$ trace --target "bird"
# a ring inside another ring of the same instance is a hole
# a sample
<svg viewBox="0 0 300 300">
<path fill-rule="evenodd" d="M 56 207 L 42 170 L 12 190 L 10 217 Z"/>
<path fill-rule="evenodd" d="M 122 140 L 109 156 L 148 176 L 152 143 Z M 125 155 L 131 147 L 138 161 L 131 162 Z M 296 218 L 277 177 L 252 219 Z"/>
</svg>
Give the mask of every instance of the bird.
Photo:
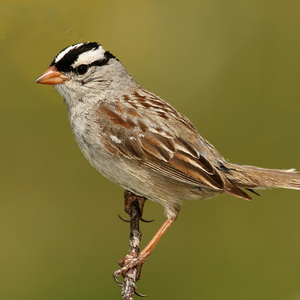
<svg viewBox="0 0 300 300">
<path fill-rule="evenodd" d="M 189 200 L 207 199 L 219 194 L 227 194 L 248 200 L 252 199 L 248 192 L 256 193 L 254 189 L 275 187 L 300 190 L 300 173 L 292 169 L 284 170 L 260 168 L 255 166 L 234 164 L 225 159 L 210 143 L 201 136 L 189 119 L 159 97 L 140 86 L 116 57 L 96 42 L 85 42 L 68 46 L 57 54 L 48 68 L 35 82 L 41 84 L 53 85 L 61 95 L 67 107 L 69 121 L 79 147 L 90 164 L 106 177 L 134 195 L 160 203 L 164 209 L 166 220 L 155 235 L 137 257 L 128 257 L 121 269 L 115 272 L 115 277 L 131 268 L 143 264 L 157 243 L 178 217 L 182 201 Z"/>
</svg>

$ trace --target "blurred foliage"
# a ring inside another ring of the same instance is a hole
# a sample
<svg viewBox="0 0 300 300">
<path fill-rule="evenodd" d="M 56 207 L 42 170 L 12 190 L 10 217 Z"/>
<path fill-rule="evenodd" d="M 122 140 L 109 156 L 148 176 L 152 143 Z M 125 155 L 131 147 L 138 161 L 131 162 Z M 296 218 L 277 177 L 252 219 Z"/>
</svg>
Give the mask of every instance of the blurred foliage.
<svg viewBox="0 0 300 300">
<path fill-rule="evenodd" d="M 0 164 L 1 199 L 0 206 L 0 299 L 13 300 L 120 299 L 120 290 L 112 279 L 112 272 L 118 267 L 117 262 L 128 250 L 129 227 L 116 217 L 123 212 L 123 191 L 97 173 L 87 162 L 77 146 L 69 126 L 64 105 L 53 88 L 34 84 L 34 80 L 44 71 L 58 52 L 68 45 L 83 41 L 97 41 L 119 58 L 141 85 L 165 99 L 190 118 L 201 134 L 216 146 L 222 154 L 233 162 L 277 168 L 300 168 L 299 148 L 300 74 L 299 52 L 300 48 L 300 3 L 293 1 L 161 1 L 21 1 L 10 1 L 1 3 L 0 17 L 1 93 L 0 107 L 1 132 Z M 138 292 L 149 294 L 149 299 L 295 300 L 300 298 L 300 193 L 296 191 L 272 190 L 262 192 L 250 202 L 223 195 L 211 200 L 185 203 L 178 220 L 157 247 L 144 266 L 141 280 L 138 284 Z M 157 204 L 147 201 L 144 218 L 156 220 L 150 224 L 142 224 L 143 245 L 149 240 L 164 220 L 162 208 Z"/>
</svg>

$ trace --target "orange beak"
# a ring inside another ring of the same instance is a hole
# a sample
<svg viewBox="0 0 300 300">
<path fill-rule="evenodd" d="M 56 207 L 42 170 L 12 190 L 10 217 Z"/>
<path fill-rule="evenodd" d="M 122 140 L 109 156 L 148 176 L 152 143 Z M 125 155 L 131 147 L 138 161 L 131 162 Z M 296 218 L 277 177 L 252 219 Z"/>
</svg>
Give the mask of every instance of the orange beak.
<svg viewBox="0 0 300 300">
<path fill-rule="evenodd" d="M 69 79 L 62 74 L 62 73 L 57 70 L 55 66 L 52 66 L 38 78 L 36 79 L 35 83 L 46 84 L 52 85 L 59 84 L 60 84 Z"/>
</svg>

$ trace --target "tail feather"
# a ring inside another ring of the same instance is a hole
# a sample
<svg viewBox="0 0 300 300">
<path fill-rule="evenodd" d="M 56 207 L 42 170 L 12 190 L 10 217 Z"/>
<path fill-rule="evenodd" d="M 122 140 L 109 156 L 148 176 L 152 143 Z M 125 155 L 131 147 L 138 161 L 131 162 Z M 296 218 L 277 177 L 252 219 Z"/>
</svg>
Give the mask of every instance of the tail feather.
<svg viewBox="0 0 300 300">
<path fill-rule="evenodd" d="M 229 164 L 225 166 L 227 170 L 226 174 L 224 174 L 229 180 L 237 186 L 240 187 L 253 189 L 258 188 L 266 188 L 275 187 L 291 189 L 300 189 L 300 172 L 296 172 L 295 169 L 284 170 L 270 169 L 261 168 L 253 166 Z"/>
</svg>

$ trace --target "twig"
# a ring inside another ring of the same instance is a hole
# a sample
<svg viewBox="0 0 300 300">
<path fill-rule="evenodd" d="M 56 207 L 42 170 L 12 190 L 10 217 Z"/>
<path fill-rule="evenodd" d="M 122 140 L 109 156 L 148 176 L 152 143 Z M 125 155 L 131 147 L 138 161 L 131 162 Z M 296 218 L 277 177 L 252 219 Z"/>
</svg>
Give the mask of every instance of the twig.
<svg viewBox="0 0 300 300">
<path fill-rule="evenodd" d="M 141 233 L 139 229 L 139 222 L 142 217 L 143 209 L 146 198 L 140 197 L 135 195 L 129 191 L 125 191 L 124 195 L 125 199 L 125 211 L 129 214 L 130 218 L 130 236 L 129 251 L 129 255 L 135 258 L 138 257 L 140 249 Z M 132 300 L 134 295 L 135 294 L 139 296 L 145 296 L 136 292 L 136 283 L 139 279 L 141 271 L 141 266 L 137 266 L 128 270 L 124 275 L 124 280 L 122 288 L 122 294 L 123 300 Z M 121 260 L 119 263 L 122 264 Z"/>
</svg>

